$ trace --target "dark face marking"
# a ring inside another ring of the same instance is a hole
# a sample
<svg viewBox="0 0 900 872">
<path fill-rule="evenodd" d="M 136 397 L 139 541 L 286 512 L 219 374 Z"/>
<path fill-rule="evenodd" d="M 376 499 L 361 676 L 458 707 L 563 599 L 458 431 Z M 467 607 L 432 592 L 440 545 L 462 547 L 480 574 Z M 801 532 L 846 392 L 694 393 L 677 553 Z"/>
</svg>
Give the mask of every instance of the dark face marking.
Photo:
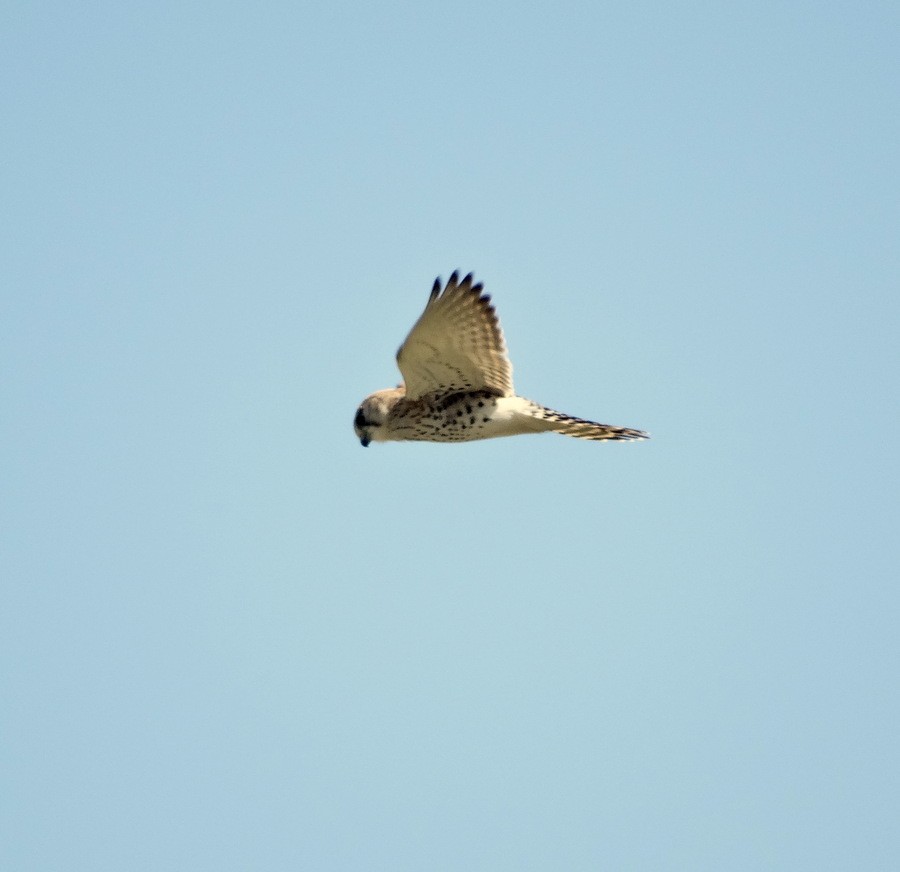
<svg viewBox="0 0 900 872">
<path fill-rule="evenodd" d="M 361 429 L 367 426 L 367 422 L 365 418 L 362 409 L 363 408 L 359 408 L 356 413 L 354 420 L 354 426 Z"/>
</svg>

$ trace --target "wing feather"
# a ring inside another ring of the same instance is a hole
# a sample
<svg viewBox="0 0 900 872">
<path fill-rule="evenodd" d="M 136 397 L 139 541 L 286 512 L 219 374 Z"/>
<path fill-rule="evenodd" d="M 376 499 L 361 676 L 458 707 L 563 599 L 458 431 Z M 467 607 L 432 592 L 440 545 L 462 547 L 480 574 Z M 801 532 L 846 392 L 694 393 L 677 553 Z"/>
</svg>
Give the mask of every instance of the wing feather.
<svg viewBox="0 0 900 872">
<path fill-rule="evenodd" d="M 488 390 L 499 396 L 513 396 L 512 370 L 499 320 L 488 295 L 483 293 L 483 284 L 474 284 L 471 272 L 460 283 L 458 272 L 453 272 L 442 291 L 440 279 L 436 279 L 424 311 L 410 332 L 397 354 L 397 362 L 404 379 L 407 397 L 414 399 L 433 392 L 450 393 L 472 390 Z"/>
</svg>

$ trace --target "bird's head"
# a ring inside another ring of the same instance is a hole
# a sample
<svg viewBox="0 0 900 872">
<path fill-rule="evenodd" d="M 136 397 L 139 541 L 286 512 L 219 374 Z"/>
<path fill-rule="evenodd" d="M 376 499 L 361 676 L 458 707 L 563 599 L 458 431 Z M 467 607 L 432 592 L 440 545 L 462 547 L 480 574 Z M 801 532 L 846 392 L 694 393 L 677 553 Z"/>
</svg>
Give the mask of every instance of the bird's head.
<svg viewBox="0 0 900 872">
<path fill-rule="evenodd" d="M 385 426 L 390 410 L 398 399 L 398 389 L 387 389 L 373 394 L 364 399 L 357 410 L 354 420 L 354 430 L 363 447 L 367 447 L 372 441 L 386 441 L 389 437 Z"/>
</svg>

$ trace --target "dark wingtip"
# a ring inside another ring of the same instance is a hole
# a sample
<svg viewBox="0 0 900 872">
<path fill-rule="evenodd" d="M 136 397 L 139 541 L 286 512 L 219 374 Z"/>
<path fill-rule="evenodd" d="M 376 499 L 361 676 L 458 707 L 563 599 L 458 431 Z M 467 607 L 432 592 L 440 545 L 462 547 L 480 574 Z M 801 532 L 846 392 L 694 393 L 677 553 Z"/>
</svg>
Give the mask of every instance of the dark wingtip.
<svg viewBox="0 0 900 872">
<path fill-rule="evenodd" d="M 442 287 L 445 293 L 453 289 L 459 288 L 464 291 L 472 291 L 481 296 L 483 289 L 483 283 L 474 284 L 474 272 L 469 272 L 460 282 L 460 270 L 457 269 L 452 272 L 447 281 Z M 441 291 L 442 286 L 440 277 L 437 277 L 434 282 L 431 293 L 432 301 Z"/>
</svg>

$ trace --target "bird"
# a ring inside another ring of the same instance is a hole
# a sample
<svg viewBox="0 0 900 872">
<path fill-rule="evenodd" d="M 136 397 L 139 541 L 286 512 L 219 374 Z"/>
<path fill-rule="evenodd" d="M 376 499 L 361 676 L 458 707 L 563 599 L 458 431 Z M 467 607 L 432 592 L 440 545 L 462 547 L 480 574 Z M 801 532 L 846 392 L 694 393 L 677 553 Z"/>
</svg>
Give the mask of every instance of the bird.
<svg viewBox="0 0 900 872">
<path fill-rule="evenodd" d="M 366 397 L 356 411 L 353 430 L 364 448 L 372 442 L 413 441 L 452 443 L 550 431 L 582 439 L 598 441 L 634 441 L 650 438 L 645 431 L 604 424 L 560 413 L 516 394 L 505 339 L 491 297 L 483 292 L 483 283 L 475 283 L 471 272 L 461 280 L 456 270 L 442 287 L 440 276 L 434 282 L 424 310 L 395 356 L 404 381 L 398 387 L 379 390 Z"/>
</svg>

